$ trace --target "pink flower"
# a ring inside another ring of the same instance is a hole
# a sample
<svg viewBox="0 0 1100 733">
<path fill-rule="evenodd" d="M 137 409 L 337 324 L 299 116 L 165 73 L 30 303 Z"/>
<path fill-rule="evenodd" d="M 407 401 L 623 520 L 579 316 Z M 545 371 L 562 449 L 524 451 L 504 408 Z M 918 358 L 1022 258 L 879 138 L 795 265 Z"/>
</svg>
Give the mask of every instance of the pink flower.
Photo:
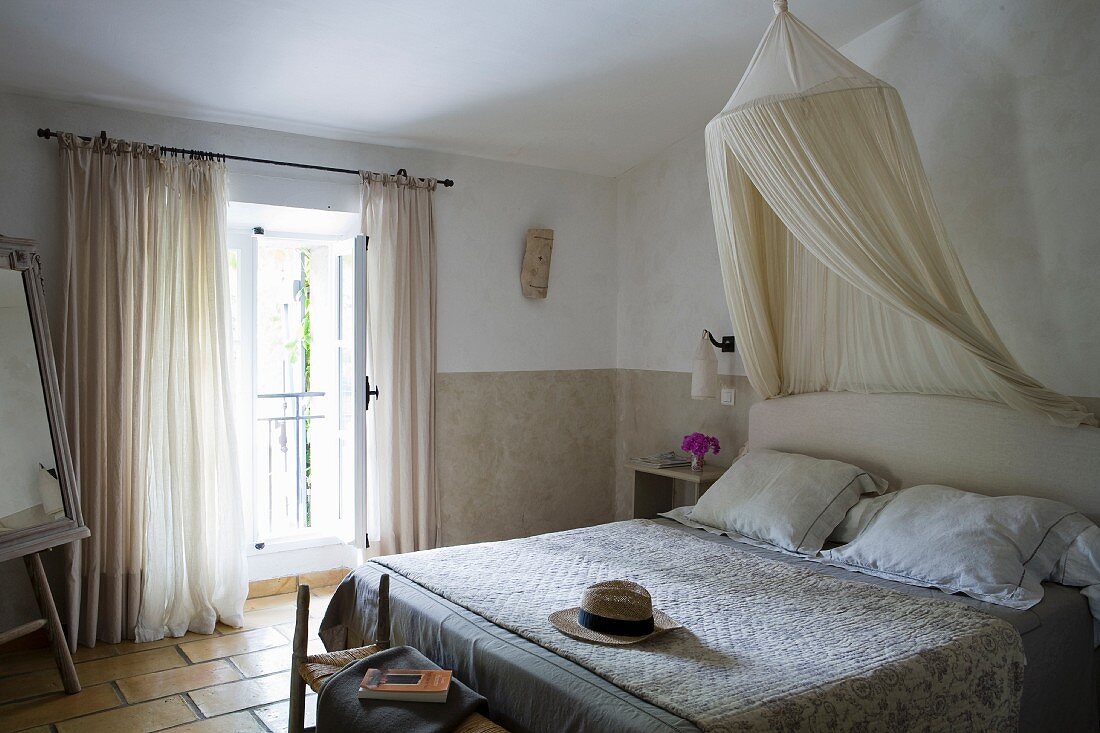
<svg viewBox="0 0 1100 733">
<path fill-rule="evenodd" d="M 701 458 L 711 451 L 716 454 L 720 453 L 720 445 L 719 440 L 715 437 L 706 435 L 699 432 L 695 432 L 683 437 L 681 449 Z"/>
</svg>

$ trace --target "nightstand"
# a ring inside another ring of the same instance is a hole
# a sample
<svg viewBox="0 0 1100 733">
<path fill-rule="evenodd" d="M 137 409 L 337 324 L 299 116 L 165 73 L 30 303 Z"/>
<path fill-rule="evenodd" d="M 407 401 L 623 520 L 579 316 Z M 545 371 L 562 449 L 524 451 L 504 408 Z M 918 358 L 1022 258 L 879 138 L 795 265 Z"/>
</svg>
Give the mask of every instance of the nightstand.
<svg viewBox="0 0 1100 733">
<path fill-rule="evenodd" d="M 681 481 L 689 484 L 688 503 L 696 503 L 699 498 L 728 468 L 723 466 L 705 466 L 702 471 L 694 471 L 687 467 L 659 468 L 629 461 L 625 465 L 633 471 L 634 480 L 633 493 L 633 508 L 632 517 L 637 518 L 654 518 L 658 513 L 668 511 L 674 507 L 676 482 Z"/>
</svg>

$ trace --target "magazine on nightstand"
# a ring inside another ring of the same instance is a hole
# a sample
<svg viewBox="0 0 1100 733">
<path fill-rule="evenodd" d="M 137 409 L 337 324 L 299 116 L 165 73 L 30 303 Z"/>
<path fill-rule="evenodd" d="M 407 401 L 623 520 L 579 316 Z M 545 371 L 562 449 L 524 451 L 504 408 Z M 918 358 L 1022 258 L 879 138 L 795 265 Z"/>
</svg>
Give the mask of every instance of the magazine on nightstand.
<svg viewBox="0 0 1100 733">
<path fill-rule="evenodd" d="M 692 463 L 690 457 L 675 451 L 669 451 L 667 452 L 659 453 L 644 457 L 632 458 L 633 462 L 657 468 L 667 468 L 688 466 Z"/>
</svg>

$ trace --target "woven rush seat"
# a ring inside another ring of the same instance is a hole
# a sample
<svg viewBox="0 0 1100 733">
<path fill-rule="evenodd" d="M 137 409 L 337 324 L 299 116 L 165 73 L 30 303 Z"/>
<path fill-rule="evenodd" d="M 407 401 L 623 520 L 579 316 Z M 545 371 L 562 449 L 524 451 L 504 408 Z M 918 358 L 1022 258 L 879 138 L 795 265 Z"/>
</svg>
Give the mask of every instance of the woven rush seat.
<svg viewBox="0 0 1100 733">
<path fill-rule="evenodd" d="M 389 648 L 389 576 L 384 574 L 380 579 L 379 586 L 377 624 L 377 638 L 373 644 L 351 649 L 306 656 L 310 594 L 308 585 L 299 585 L 298 589 L 294 638 L 292 649 L 295 674 L 291 675 L 291 686 L 289 728 L 290 733 L 303 733 L 305 712 L 305 685 L 318 694 L 329 679 L 346 666 Z M 494 723 L 479 713 L 472 713 L 455 729 L 453 733 L 509 733 L 506 729 Z"/>
<path fill-rule="evenodd" d="M 319 693 L 323 685 L 330 677 L 348 665 L 382 651 L 383 647 L 376 644 L 352 649 L 306 656 L 304 661 L 298 665 L 298 672 L 306 684 L 315 692 Z"/>
<path fill-rule="evenodd" d="M 474 713 L 468 717 L 455 729 L 454 733 L 508 733 L 505 729 L 494 723 L 480 714 Z"/>
</svg>

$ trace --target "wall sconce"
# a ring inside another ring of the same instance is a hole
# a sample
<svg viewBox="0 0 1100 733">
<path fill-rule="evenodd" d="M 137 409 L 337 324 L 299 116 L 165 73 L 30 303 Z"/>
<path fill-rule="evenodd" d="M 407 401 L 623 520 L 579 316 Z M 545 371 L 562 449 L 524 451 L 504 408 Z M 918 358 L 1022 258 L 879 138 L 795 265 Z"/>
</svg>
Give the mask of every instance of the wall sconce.
<svg viewBox="0 0 1100 733">
<path fill-rule="evenodd" d="M 720 342 L 716 340 L 709 330 L 704 329 L 703 335 L 708 338 L 715 348 L 719 348 L 722 352 L 729 353 L 735 352 L 735 336 L 723 336 Z"/>
<path fill-rule="evenodd" d="M 691 397 L 698 400 L 718 398 L 719 389 L 717 369 L 718 363 L 713 348 L 719 348 L 723 353 L 735 352 L 735 336 L 729 336 L 723 337 L 721 342 L 717 341 L 708 330 L 704 330 L 693 358 Z"/>
</svg>

